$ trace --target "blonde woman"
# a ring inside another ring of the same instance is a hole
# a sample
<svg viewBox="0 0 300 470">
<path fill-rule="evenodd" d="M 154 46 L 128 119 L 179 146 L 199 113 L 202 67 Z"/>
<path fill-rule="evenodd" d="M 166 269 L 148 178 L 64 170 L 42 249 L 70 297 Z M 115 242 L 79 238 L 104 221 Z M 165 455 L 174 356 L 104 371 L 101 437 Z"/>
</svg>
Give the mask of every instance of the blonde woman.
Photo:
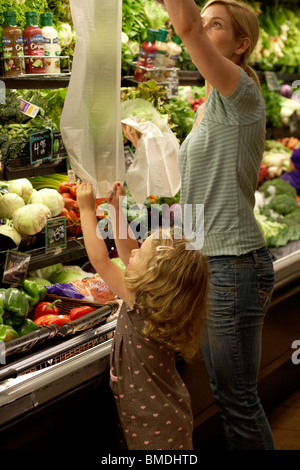
<svg viewBox="0 0 300 470">
<path fill-rule="evenodd" d="M 127 303 L 129 310 L 119 316 L 115 333 L 111 357 L 111 387 L 114 394 L 124 436 L 129 450 L 193 450 L 192 438 L 193 420 L 189 393 L 175 367 L 175 351 L 185 359 L 192 359 L 199 351 L 199 335 L 205 316 L 208 279 L 208 266 L 206 260 L 198 250 L 187 249 L 187 242 L 183 237 L 177 237 L 173 230 L 159 229 L 146 239 L 140 249 L 129 227 L 118 200 L 126 193 L 120 182 L 113 185 L 110 202 L 117 212 L 113 221 L 115 239 L 119 254 L 127 267 L 124 273 L 110 260 L 105 242 L 97 236 L 97 222 L 95 214 L 95 198 L 90 184 L 78 183 L 77 196 L 85 245 L 91 263 L 110 288 Z"/>
<path fill-rule="evenodd" d="M 225 433 L 227 448 L 251 450 L 258 449 L 273 449 L 273 440 L 269 424 L 257 394 L 257 378 L 261 354 L 261 336 L 264 316 L 270 301 L 274 283 L 273 265 L 263 237 L 253 215 L 254 199 L 265 142 L 265 106 L 256 74 L 247 63 L 259 37 L 259 27 L 257 17 L 246 3 L 230 0 L 209 0 L 202 9 L 201 14 L 193 0 L 165 0 L 165 4 L 176 32 L 185 44 L 194 63 L 205 80 L 206 88 L 205 102 L 198 110 L 193 129 L 181 147 L 179 156 L 182 172 L 181 203 L 204 204 L 204 219 L 205 229 L 203 253 L 208 256 L 211 273 L 211 309 L 208 315 L 202 349 L 215 398 L 220 407 Z"/>
<path fill-rule="evenodd" d="M 247 63 L 259 37 L 258 19 L 246 3 L 233 0 L 210 0 L 204 6 L 200 14 L 194 0 L 165 0 L 164 2 L 175 30 L 185 45 L 194 63 L 205 80 L 206 92 L 204 104 L 197 111 L 193 129 L 181 146 L 179 157 L 181 168 L 181 204 L 204 204 L 204 244 L 202 251 L 208 258 L 211 273 L 210 308 L 203 337 L 202 348 L 213 392 L 220 409 L 228 449 L 273 449 L 274 445 L 271 430 L 257 393 L 257 379 L 261 354 L 261 336 L 264 317 L 270 302 L 274 284 L 273 264 L 264 239 L 253 214 L 258 175 L 264 149 L 265 135 L 265 104 L 261 94 L 259 80 Z M 124 135 L 136 146 L 139 138 L 133 129 L 123 125 Z"/>
</svg>

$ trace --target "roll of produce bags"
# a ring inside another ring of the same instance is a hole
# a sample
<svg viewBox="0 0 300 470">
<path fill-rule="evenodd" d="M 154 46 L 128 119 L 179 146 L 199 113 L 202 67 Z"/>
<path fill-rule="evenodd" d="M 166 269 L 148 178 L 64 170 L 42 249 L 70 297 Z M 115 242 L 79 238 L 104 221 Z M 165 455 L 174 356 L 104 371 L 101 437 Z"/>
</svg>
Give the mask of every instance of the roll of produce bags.
<svg viewBox="0 0 300 470">
<path fill-rule="evenodd" d="M 122 2 L 118 0 L 70 0 L 71 13 L 77 37 L 73 61 L 72 74 L 61 119 L 61 131 L 64 143 L 68 153 L 71 166 L 76 175 L 84 181 L 88 181 L 92 183 L 98 198 L 107 197 L 107 187 L 117 180 L 124 180 L 125 172 L 124 153 L 120 117 L 121 40 L 122 20 Z"/>
</svg>

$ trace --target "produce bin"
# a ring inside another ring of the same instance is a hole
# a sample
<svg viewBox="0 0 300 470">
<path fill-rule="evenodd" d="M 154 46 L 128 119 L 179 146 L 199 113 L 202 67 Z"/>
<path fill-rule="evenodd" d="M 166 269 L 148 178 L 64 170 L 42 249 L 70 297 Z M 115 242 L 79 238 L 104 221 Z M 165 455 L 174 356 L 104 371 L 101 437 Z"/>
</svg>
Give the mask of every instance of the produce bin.
<svg viewBox="0 0 300 470">
<path fill-rule="evenodd" d="M 56 437 L 61 434 L 61 430 L 64 426 L 70 434 L 71 431 L 70 422 L 74 421 L 79 428 L 81 423 L 85 426 L 93 424 L 92 409 L 95 416 L 97 412 L 103 417 L 108 413 L 110 417 L 110 432 L 98 431 L 105 445 L 114 445 L 114 435 L 117 424 L 113 421 L 114 411 L 114 404 L 107 388 L 110 349 L 116 324 L 114 317 L 124 305 L 119 302 L 110 302 L 82 318 L 56 329 L 51 339 L 47 337 L 37 345 L 27 350 L 25 345 L 20 355 L 20 344 L 15 343 L 15 351 L 11 345 L 8 349 L 9 354 L 6 358 L 6 364 L 0 365 L 0 449 L 9 449 L 32 448 L 45 438 L 50 436 L 54 429 Z M 95 392 L 101 389 L 98 404 L 95 400 Z M 84 435 L 80 438 L 83 444 L 88 434 L 81 430 Z M 87 449 L 92 443 L 92 438 L 86 443 Z M 36 333 L 46 333 L 44 327 Z M 107 395 L 105 404 L 101 399 Z M 31 436 L 27 433 L 31 428 Z"/>
</svg>

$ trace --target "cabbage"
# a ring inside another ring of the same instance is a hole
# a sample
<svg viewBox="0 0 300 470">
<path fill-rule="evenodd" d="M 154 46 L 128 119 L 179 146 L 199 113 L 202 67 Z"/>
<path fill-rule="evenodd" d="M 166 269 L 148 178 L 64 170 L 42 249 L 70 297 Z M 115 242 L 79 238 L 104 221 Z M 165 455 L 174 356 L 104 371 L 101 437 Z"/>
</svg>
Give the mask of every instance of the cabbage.
<svg viewBox="0 0 300 470">
<path fill-rule="evenodd" d="M 150 122 L 157 126 L 159 129 L 163 130 L 165 125 L 164 124 L 161 117 L 154 107 L 147 101 L 139 98 L 135 99 L 131 99 L 121 102 L 121 108 L 120 112 L 121 120 L 124 120 L 128 118 L 133 118 L 139 122 Z"/>
<path fill-rule="evenodd" d="M 48 280 L 40 277 L 31 277 L 27 278 L 31 281 L 33 281 L 37 284 L 41 286 L 50 286 L 51 284 L 52 283 Z"/>
<path fill-rule="evenodd" d="M 31 197 L 28 202 L 28 204 L 43 204 L 42 197 L 39 195 L 37 190 L 35 189 L 33 189 L 33 192 Z"/>
<path fill-rule="evenodd" d="M 64 266 L 59 269 L 56 272 L 51 278 L 51 280 L 53 284 L 62 283 L 68 283 L 73 281 L 82 279 L 88 277 L 92 276 L 91 275 L 83 270 L 78 266 Z"/>
<path fill-rule="evenodd" d="M 65 202 L 63 197 L 57 190 L 48 188 L 43 188 L 45 189 L 42 189 L 37 192 L 37 196 L 41 198 L 43 204 L 49 208 L 51 212 L 51 216 L 54 217 L 60 214 L 64 208 Z"/>
<path fill-rule="evenodd" d="M 10 193 L 15 193 L 22 197 L 25 203 L 27 203 L 32 195 L 33 190 L 33 186 L 29 180 L 25 178 L 21 178 L 21 179 L 12 180 L 7 182 L 7 188 Z"/>
<path fill-rule="evenodd" d="M 72 29 L 70 25 L 66 23 L 60 23 L 58 27 L 58 33 L 59 43 L 61 46 L 62 47 L 69 46 L 72 42 L 75 34 Z"/>
<path fill-rule="evenodd" d="M 24 200 L 18 195 L 14 193 L 6 193 L 4 194 L 0 194 L 0 218 L 6 218 L 11 219 L 14 211 L 24 206 L 25 204 Z"/>
<path fill-rule="evenodd" d="M 49 208 L 42 204 L 28 204 L 23 207 L 16 210 L 13 214 L 12 220 L 15 228 L 22 236 L 29 235 L 33 235 L 41 231 L 45 227 L 47 219 L 51 217 L 51 213 Z"/>
<path fill-rule="evenodd" d="M 29 274 L 30 277 L 34 277 L 43 278 L 51 282 L 52 284 L 52 279 L 53 277 L 59 269 L 63 267 L 63 263 L 56 263 L 56 264 L 48 266 L 45 267 L 34 271 L 31 271 Z"/>
</svg>

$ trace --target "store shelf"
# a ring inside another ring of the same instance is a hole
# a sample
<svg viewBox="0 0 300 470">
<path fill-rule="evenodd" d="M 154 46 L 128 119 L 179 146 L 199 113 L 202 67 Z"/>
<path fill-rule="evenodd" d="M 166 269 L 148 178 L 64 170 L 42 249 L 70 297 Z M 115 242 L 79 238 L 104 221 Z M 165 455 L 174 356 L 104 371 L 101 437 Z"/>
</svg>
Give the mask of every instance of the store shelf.
<svg viewBox="0 0 300 470">
<path fill-rule="evenodd" d="M 38 176 L 42 176 L 49 175 L 57 173 L 66 173 L 68 168 L 68 158 L 63 158 L 53 162 L 45 162 L 41 164 L 25 166 L 13 167 L 8 164 L 4 169 L 3 174 L 5 180 L 9 180 L 21 178 L 26 178 Z"/>
<path fill-rule="evenodd" d="M 6 88 L 11 89 L 52 89 L 63 88 L 68 87 L 71 75 L 71 73 L 63 73 L 59 76 L 55 75 L 46 75 L 26 77 L 26 76 L 17 77 L 13 78 L 1 77 L 1 81 L 5 83 Z"/>
</svg>

